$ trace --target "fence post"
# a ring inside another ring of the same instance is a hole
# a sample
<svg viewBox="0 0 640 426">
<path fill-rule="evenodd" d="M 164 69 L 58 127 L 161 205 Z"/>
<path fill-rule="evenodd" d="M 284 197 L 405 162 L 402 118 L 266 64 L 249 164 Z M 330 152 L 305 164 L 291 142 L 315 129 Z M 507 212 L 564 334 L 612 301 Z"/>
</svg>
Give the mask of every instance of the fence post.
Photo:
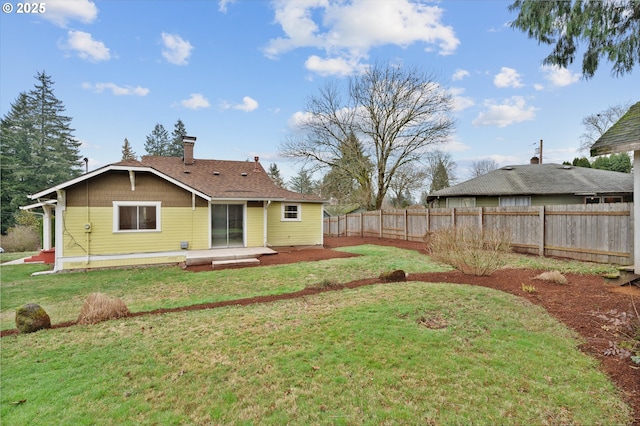
<svg viewBox="0 0 640 426">
<path fill-rule="evenodd" d="M 408 240 L 408 209 L 405 209 L 404 212 L 404 239 L 405 241 Z"/>
<path fill-rule="evenodd" d="M 545 207 L 546 206 L 542 205 L 539 208 L 539 214 L 540 222 L 539 226 L 540 230 L 539 241 L 539 256 L 540 256 L 544 257 L 545 235 Z"/>
<path fill-rule="evenodd" d="M 382 238 L 383 236 L 383 211 L 381 208 L 379 211 L 379 238 Z"/>
<path fill-rule="evenodd" d="M 428 207 L 426 210 L 426 233 L 428 234 L 430 231 L 430 210 Z"/>
</svg>

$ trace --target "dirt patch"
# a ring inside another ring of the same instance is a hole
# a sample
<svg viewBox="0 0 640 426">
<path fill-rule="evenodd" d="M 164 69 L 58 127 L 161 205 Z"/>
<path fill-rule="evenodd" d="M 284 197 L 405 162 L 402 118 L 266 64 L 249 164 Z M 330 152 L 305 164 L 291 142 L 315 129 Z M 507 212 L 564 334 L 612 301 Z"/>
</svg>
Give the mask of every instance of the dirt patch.
<svg viewBox="0 0 640 426">
<path fill-rule="evenodd" d="M 457 271 L 441 273 L 410 274 L 407 280 L 477 285 L 504 291 L 526 299 L 544 308 L 553 316 L 580 334 L 584 340 L 581 350 L 598 360 L 602 368 L 619 388 L 635 411 L 634 426 L 640 426 L 640 366 L 635 365 L 628 357 L 622 359 L 611 347 L 625 338 L 616 332 L 619 322 L 629 315 L 637 316 L 634 306 L 640 311 L 640 288 L 633 286 L 620 287 L 607 285 L 601 277 L 590 275 L 566 274 L 568 284 L 561 285 L 534 279 L 541 272 L 527 269 L 507 269 L 497 271 L 487 278 L 465 275 Z M 387 239 L 342 237 L 338 238 L 325 238 L 325 249 L 312 248 L 308 249 L 279 248 L 277 255 L 269 255 L 260 257 L 260 265 L 242 267 L 254 267 L 357 256 L 353 254 L 330 250 L 339 247 L 372 244 L 400 247 L 426 253 L 424 243 Z M 224 306 L 256 304 L 307 296 L 337 289 L 305 289 L 298 292 L 274 296 L 265 296 L 215 303 L 136 313 L 132 316 L 215 308 Z M 380 283 L 378 277 L 349 283 L 344 287 L 351 288 Z M 211 270 L 211 266 L 206 265 L 186 268 L 193 272 Z M 68 327 L 74 322 L 54 324 L 52 328 Z M 15 334 L 18 330 L 4 330 L 2 336 Z M 534 292 L 523 291 L 523 286 L 536 287 Z"/>
</svg>

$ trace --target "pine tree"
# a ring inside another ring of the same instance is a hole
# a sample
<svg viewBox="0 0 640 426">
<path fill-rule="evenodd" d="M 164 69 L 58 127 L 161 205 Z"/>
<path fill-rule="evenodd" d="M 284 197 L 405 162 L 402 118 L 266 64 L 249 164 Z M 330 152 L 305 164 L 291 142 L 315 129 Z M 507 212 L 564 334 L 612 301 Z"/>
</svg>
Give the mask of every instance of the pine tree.
<svg viewBox="0 0 640 426">
<path fill-rule="evenodd" d="M 438 190 L 449 187 L 450 183 L 448 173 L 445 165 L 443 161 L 439 160 L 434 172 L 430 189 L 431 194 L 432 193 Z"/>
<path fill-rule="evenodd" d="M 306 195 L 314 194 L 318 186 L 317 182 L 312 179 L 312 177 L 308 171 L 303 169 L 299 171 L 298 175 L 293 177 L 289 183 L 289 187 L 294 191 L 303 194 L 308 194 Z"/>
<path fill-rule="evenodd" d="M 34 139 L 32 141 L 32 162 L 38 166 L 33 183 L 35 187 L 41 190 L 80 175 L 82 171 L 82 158 L 79 152 L 80 142 L 76 140 L 72 133 L 74 129 L 70 128 L 71 118 L 62 114 L 65 110 L 63 103 L 54 96 L 53 89 L 53 81 L 44 71 L 35 75 L 38 82 L 28 95 L 28 106 L 33 118 Z"/>
<path fill-rule="evenodd" d="M 0 137 L 2 176 L 1 194 L 2 212 L 2 233 L 14 224 L 14 214 L 19 211 L 19 206 L 31 203 L 26 194 L 34 193 L 80 175 L 83 170 L 79 148 L 80 144 L 71 133 L 75 130 L 70 128 L 71 118 L 63 115 L 65 108 L 62 102 L 56 98 L 53 92 L 53 81 L 44 71 L 34 76 L 38 81 L 30 91 L 20 93 L 10 110 L 2 119 Z"/>
<path fill-rule="evenodd" d="M 162 124 L 156 124 L 151 134 L 147 135 L 145 144 L 145 148 L 147 155 L 154 156 L 167 156 L 169 143 L 169 134 Z"/>
<path fill-rule="evenodd" d="M 285 187 L 284 180 L 281 175 L 280 171 L 275 163 L 271 163 L 267 171 L 267 175 L 270 177 L 274 184 L 280 188 L 284 188 Z"/>
<path fill-rule="evenodd" d="M 171 142 L 166 151 L 166 156 L 178 157 L 182 157 L 184 152 L 183 143 L 183 137 L 188 134 L 186 128 L 182 120 L 178 119 L 174 126 L 174 129 L 171 136 L 172 136 Z"/>
<path fill-rule="evenodd" d="M 125 138 L 124 141 L 122 148 L 122 161 L 131 160 L 137 160 L 137 157 L 130 144 L 127 138 Z"/>
</svg>

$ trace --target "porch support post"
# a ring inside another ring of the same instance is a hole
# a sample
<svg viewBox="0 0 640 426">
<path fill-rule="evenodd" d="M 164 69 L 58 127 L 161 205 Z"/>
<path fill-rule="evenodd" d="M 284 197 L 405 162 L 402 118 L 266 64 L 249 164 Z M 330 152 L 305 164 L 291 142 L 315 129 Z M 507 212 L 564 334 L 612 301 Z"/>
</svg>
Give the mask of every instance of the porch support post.
<svg viewBox="0 0 640 426">
<path fill-rule="evenodd" d="M 640 150 L 635 150 L 633 163 L 634 171 L 633 170 L 634 175 L 633 212 L 633 221 L 634 235 L 633 240 L 634 274 L 640 274 Z"/>
<path fill-rule="evenodd" d="M 48 205 L 43 205 L 42 207 L 44 212 L 43 221 L 43 250 L 52 250 L 52 206 Z"/>
</svg>

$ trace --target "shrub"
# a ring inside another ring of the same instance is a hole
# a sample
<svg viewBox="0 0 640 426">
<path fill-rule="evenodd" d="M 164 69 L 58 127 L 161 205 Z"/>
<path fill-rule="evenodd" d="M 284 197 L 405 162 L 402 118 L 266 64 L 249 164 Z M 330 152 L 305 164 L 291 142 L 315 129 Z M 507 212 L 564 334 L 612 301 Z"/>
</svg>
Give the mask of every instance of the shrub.
<svg viewBox="0 0 640 426">
<path fill-rule="evenodd" d="M 567 284 L 567 280 L 565 276 L 559 271 L 549 271 L 542 273 L 533 279 L 539 280 L 561 284 Z"/>
<path fill-rule="evenodd" d="M 130 313 L 123 301 L 117 298 L 113 298 L 101 293 L 92 293 L 86 298 L 77 321 L 80 324 L 94 324 L 103 321 L 125 317 Z"/>
<path fill-rule="evenodd" d="M 306 288 L 310 289 L 319 290 L 329 290 L 340 289 L 344 288 L 344 285 L 335 282 L 325 278 L 326 279 L 324 279 L 318 283 L 312 284 L 307 286 Z"/>
<path fill-rule="evenodd" d="M 40 246 L 40 237 L 38 231 L 33 227 L 21 225 L 17 225 L 9 229 L 6 236 L 2 236 L 0 244 L 7 252 L 15 252 L 36 251 Z"/>
<path fill-rule="evenodd" d="M 446 263 L 466 274 L 482 276 L 489 275 L 506 264 L 505 254 L 510 253 L 510 238 L 508 232 L 495 229 L 484 230 L 477 227 L 457 227 L 441 230 L 429 235 L 428 241 L 432 258 L 441 262 Z"/>
</svg>

